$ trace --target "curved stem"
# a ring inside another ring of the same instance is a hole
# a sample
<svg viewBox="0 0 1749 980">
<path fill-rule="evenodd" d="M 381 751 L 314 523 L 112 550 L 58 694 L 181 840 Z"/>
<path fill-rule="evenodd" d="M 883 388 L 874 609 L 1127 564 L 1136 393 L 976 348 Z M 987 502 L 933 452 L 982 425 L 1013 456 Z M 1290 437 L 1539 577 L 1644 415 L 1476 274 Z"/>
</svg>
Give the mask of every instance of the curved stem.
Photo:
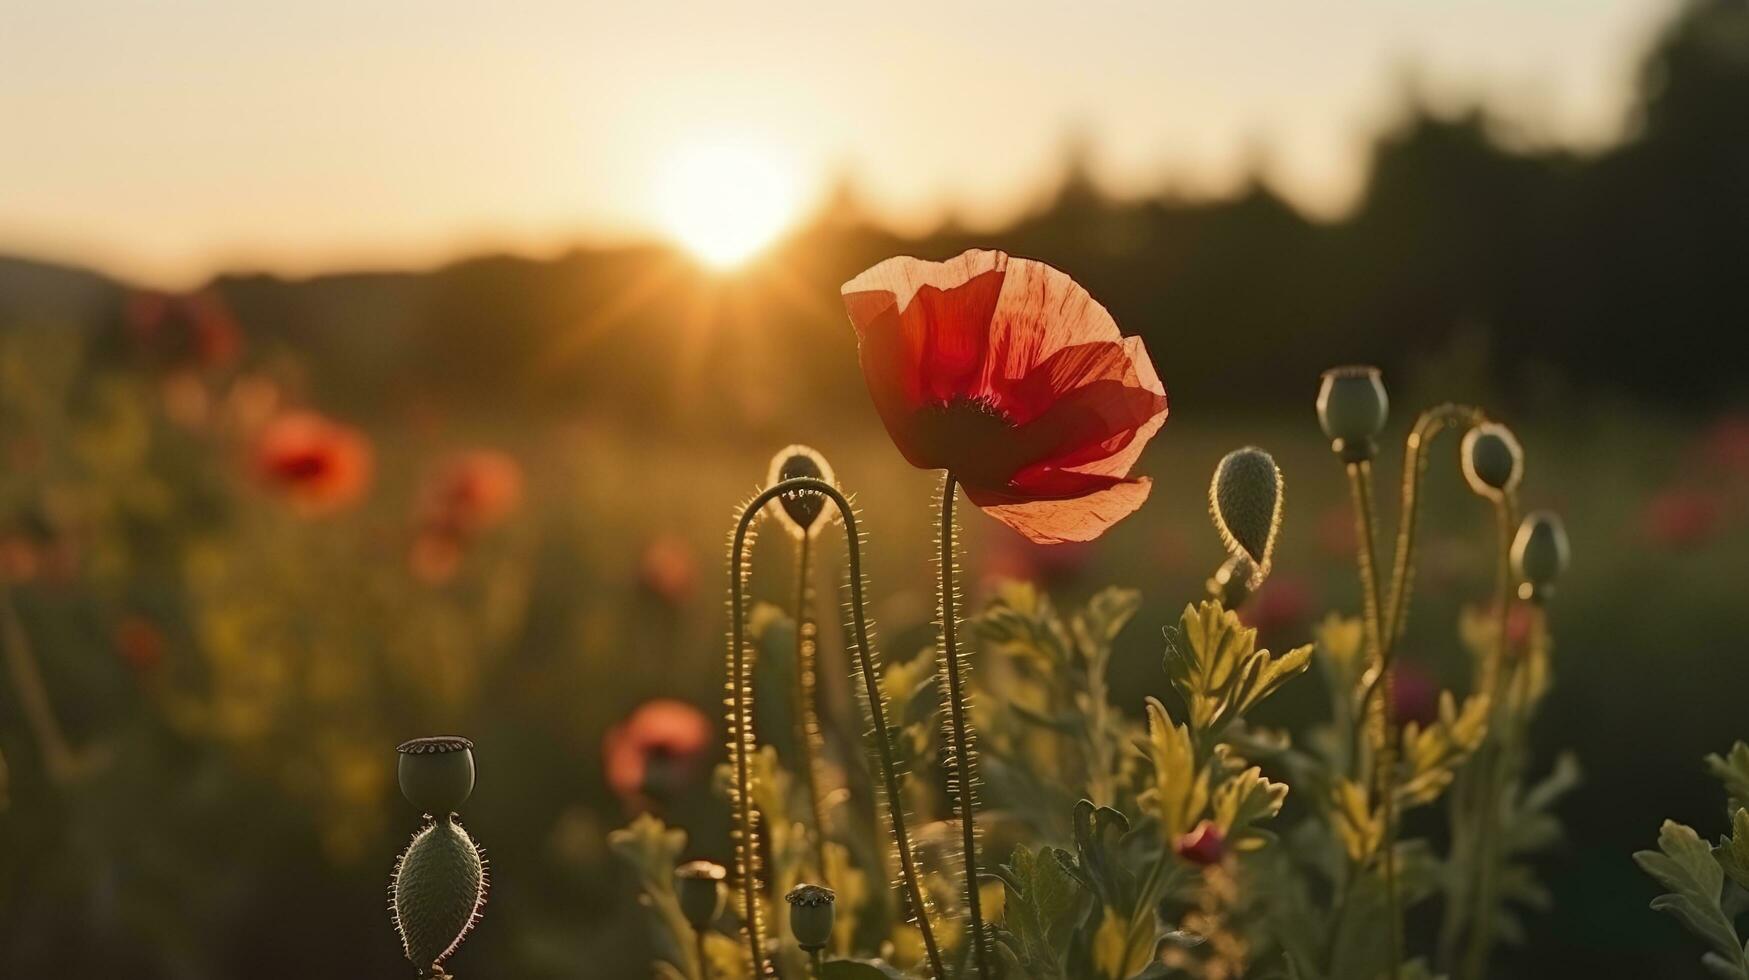
<svg viewBox="0 0 1749 980">
<path fill-rule="evenodd" d="M 954 511 L 957 483 L 951 471 L 944 476 L 940 513 L 940 589 L 939 598 L 943 662 L 946 673 L 949 714 L 948 732 L 952 766 L 950 784 L 960 816 L 968 922 L 979 978 L 989 976 L 979 889 L 975 819 L 976 799 L 976 770 L 972 744 L 973 734 L 966 718 L 966 701 L 963 689 L 965 669 L 959 656 L 957 641 L 957 596 L 954 575 L 956 560 Z"/>
<path fill-rule="evenodd" d="M 1360 707 L 1360 716 L 1365 719 L 1371 735 L 1372 782 L 1382 811 L 1384 830 L 1382 850 L 1391 977 L 1398 977 L 1402 960 L 1402 922 L 1395 850 L 1395 728 L 1392 716 L 1391 693 L 1394 681 L 1391 660 L 1383 643 L 1380 619 L 1381 600 L 1375 560 L 1376 512 L 1371 462 L 1362 460 L 1346 464 L 1357 530 L 1357 561 L 1363 598 L 1365 634 L 1371 662 L 1368 669 L 1367 700 Z"/>
<path fill-rule="evenodd" d="M 1382 629 L 1383 649 L 1387 656 L 1405 630 L 1409 599 L 1413 584 L 1413 573 L 1420 500 L 1420 488 L 1426 469 L 1426 447 L 1446 427 L 1459 426 L 1472 427 L 1485 421 L 1487 417 L 1481 410 L 1470 406 L 1447 403 L 1424 411 L 1418 418 L 1407 439 L 1403 471 L 1402 505 L 1392 572 L 1392 583 Z"/>
<path fill-rule="evenodd" d="M 1509 639 L 1508 630 L 1513 588 L 1509 555 L 1516 526 L 1516 495 L 1507 492 L 1494 502 L 1499 545 L 1498 552 L 1495 604 L 1496 627 L 1493 645 L 1483 660 L 1477 687 L 1489 697 L 1494 724 L 1490 733 L 1494 756 L 1485 768 L 1478 822 L 1476 857 L 1478 866 L 1471 940 L 1463 975 L 1480 980 L 1484 976 L 1492 943 L 1492 926 L 1500 856 L 1496 854 L 1501 784 L 1508 779 L 1514 720 L 1504 702 Z"/>
<path fill-rule="evenodd" d="M 900 863 L 901 878 L 911 905 L 932 971 L 939 980 L 947 976 L 929 914 L 906 824 L 901 794 L 878 676 L 875 670 L 866 617 L 859 534 L 853 509 L 845 496 L 834 485 L 814 478 L 797 478 L 777 483 L 758 494 L 748 505 L 742 516 L 742 528 L 761 512 L 764 504 L 782 494 L 801 491 L 824 493 L 837 506 L 845 528 L 853 633 L 859 671 L 863 677 L 871 718 L 875 727 L 875 742 L 892 833 Z M 743 620 L 738 603 L 733 606 L 735 643 L 742 644 Z"/>
<path fill-rule="evenodd" d="M 813 822 L 813 851 L 816 875 L 823 879 L 826 874 L 825 847 L 827 827 L 826 802 L 821 791 L 820 768 L 824 744 L 818 716 L 816 685 L 817 680 L 815 627 L 812 611 L 811 565 L 812 535 L 805 534 L 797 541 L 795 614 L 794 619 L 796 633 L 795 664 L 796 680 L 795 697 L 796 737 L 805 792 L 809 800 Z"/>
</svg>

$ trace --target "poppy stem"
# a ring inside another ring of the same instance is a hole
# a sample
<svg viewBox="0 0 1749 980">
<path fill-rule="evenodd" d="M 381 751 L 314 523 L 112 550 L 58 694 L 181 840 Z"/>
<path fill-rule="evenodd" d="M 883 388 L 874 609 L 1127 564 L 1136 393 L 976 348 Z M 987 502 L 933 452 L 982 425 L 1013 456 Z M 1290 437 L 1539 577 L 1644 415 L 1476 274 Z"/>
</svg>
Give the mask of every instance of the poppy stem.
<svg viewBox="0 0 1749 980">
<path fill-rule="evenodd" d="M 940 584 L 939 601 L 943 667 L 946 673 L 949 714 L 950 787 L 961 824 L 968 925 L 979 977 L 990 977 L 978 883 L 977 840 L 975 821 L 976 793 L 976 769 L 972 743 L 975 737 L 966 718 L 965 671 L 957 648 L 958 596 L 954 575 L 957 558 L 954 509 L 958 481 L 950 470 L 944 476 L 940 513 Z"/>
<path fill-rule="evenodd" d="M 730 637 L 728 747 L 733 769 L 731 800 L 736 818 L 733 830 L 734 855 L 742 903 L 741 915 L 753 977 L 775 976 L 766 958 L 759 869 L 758 821 L 753 802 L 754 777 L 751 768 L 751 757 L 758 747 L 750 713 L 753 696 L 749 651 L 745 628 L 746 612 L 746 587 L 750 568 L 746 556 L 753 522 L 761 515 L 764 498 L 757 498 L 742 511 L 731 545 L 731 633 Z"/>
<path fill-rule="evenodd" d="M 824 743 L 817 710 L 817 666 L 811 571 L 812 535 L 804 533 L 797 541 L 795 621 L 796 639 L 795 688 L 796 736 L 805 791 L 809 800 L 813 822 L 813 853 L 816 875 L 823 880 L 827 876 L 826 859 L 827 808 L 821 789 L 820 769 Z"/>
<path fill-rule="evenodd" d="M 1382 639 L 1380 619 L 1381 601 L 1375 558 L 1376 515 L 1373 474 L 1370 461 L 1364 459 L 1346 464 L 1357 530 L 1357 558 L 1363 602 L 1365 637 L 1370 660 L 1366 702 L 1361 705 L 1361 717 L 1365 720 L 1372 742 L 1373 786 L 1381 808 L 1385 829 L 1382 855 L 1391 974 L 1397 977 L 1402 957 L 1401 913 L 1394 843 L 1395 811 L 1395 738 L 1391 694 L 1394 682 L 1392 666 Z"/>
<path fill-rule="evenodd" d="M 901 877 L 934 977 L 945 980 L 947 974 L 935 935 L 906 823 L 890 731 L 885 719 L 885 709 L 867 623 L 859 533 L 853 508 L 847 498 L 832 483 L 812 478 L 795 478 L 774 484 L 757 495 L 744 510 L 736 536 L 737 553 L 747 527 L 763 510 L 765 504 L 780 495 L 800 491 L 817 492 L 829 497 L 838 508 L 845 529 L 854 645 L 874 728 L 877 760 L 881 771 L 891 829 L 900 863 Z M 732 642 L 738 650 L 745 645 L 745 620 L 742 602 L 732 601 Z M 736 601 L 743 586 L 740 564 L 734 565 Z M 737 652 L 735 690 L 744 689 L 739 672 L 745 663 Z"/>
<path fill-rule="evenodd" d="M 1477 876 L 1471 938 L 1463 976 L 1480 980 L 1484 976 L 1492 943 L 1492 929 L 1499 858 L 1495 851 L 1499 817 L 1498 794 L 1509 777 L 1511 724 L 1504 704 L 1509 619 L 1513 590 L 1510 553 L 1517 522 L 1517 493 L 1505 492 L 1495 502 L 1498 547 L 1495 602 L 1496 630 L 1493 647 L 1484 659 L 1477 687 L 1490 698 L 1492 719 L 1489 735 L 1494 755 L 1485 765 L 1477 830 Z"/>
</svg>

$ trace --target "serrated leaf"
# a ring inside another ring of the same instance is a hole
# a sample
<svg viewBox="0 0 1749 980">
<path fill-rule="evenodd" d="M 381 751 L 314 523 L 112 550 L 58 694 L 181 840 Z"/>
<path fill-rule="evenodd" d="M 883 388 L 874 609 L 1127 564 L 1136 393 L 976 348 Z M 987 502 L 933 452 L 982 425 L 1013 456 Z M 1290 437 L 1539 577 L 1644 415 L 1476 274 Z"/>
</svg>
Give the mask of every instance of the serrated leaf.
<svg viewBox="0 0 1749 980">
<path fill-rule="evenodd" d="M 1749 744 L 1737 741 L 1727 755 L 1709 754 L 1704 761 L 1710 773 L 1722 782 L 1728 795 L 1728 812 L 1732 813 L 1749 806 Z"/>
<path fill-rule="evenodd" d="M 1253 823 L 1273 817 L 1278 814 L 1289 791 L 1287 784 L 1273 782 L 1263 776 L 1259 767 L 1252 767 L 1224 781 L 1214 792 L 1212 809 L 1214 821 L 1231 841 L 1245 838 Z"/>
<path fill-rule="evenodd" d="M 1727 964 L 1734 964 L 1735 972 L 1727 975 L 1749 980 L 1749 967 L 1732 923 L 1718 903 L 1725 876 L 1711 849 L 1693 829 L 1673 821 L 1665 821 L 1660 831 L 1658 851 L 1642 851 L 1633 855 L 1637 864 L 1669 891 L 1650 903 L 1653 909 L 1670 913 L 1710 946 L 1715 954 Z"/>
</svg>

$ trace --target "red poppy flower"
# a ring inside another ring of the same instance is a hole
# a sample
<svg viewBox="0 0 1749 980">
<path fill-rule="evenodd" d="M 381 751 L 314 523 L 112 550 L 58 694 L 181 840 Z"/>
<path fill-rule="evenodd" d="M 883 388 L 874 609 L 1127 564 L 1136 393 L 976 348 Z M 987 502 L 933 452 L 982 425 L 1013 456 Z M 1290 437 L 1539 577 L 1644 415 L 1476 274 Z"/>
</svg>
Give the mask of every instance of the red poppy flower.
<svg viewBox="0 0 1749 980">
<path fill-rule="evenodd" d="M 859 336 L 861 365 L 874 403 L 889 433 L 908 461 L 921 468 L 950 470 L 975 505 L 1040 544 L 1090 540 L 1139 507 L 1149 494 L 1150 480 L 1127 476 L 1134 462 L 1166 417 L 1166 394 L 1139 337 L 1123 338 L 1111 316 L 1067 275 L 1039 262 L 990 251 L 969 251 L 943 264 L 904 257 L 886 260 L 842 286 L 844 303 Z"/>
<path fill-rule="evenodd" d="M 475 450 L 456 455 L 444 463 L 426 485 L 424 492 L 424 523 L 453 529 L 463 535 L 487 529 L 503 521 L 519 505 L 523 483 L 521 467 L 507 454 L 492 450 Z"/>
<path fill-rule="evenodd" d="M 652 539 L 645 548 L 639 570 L 640 583 L 650 593 L 670 605 L 679 606 L 690 600 L 695 590 L 698 573 L 697 560 L 691 545 L 684 537 L 671 533 L 664 533 Z"/>
<path fill-rule="evenodd" d="M 652 797 L 659 799 L 669 798 L 698 776 L 703 768 L 708 745 L 712 742 L 711 724 L 704 714 L 692 705 L 673 699 L 654 699 L 639 706 L 626 721 L 607 731 L 603 745 L 605 775 L 609 786 L 628 806 L 637 807 Z"/>
<path fill-rule="evenodd" d="M 221 369 L 236 361 L 242 346 L 242 334 L 235 318 L 217 293 L 208 290 L 184 295 L 170 295 L 149 291 L 137 291 L 129 296 L 125 313 L 128 328 L 146 352 L 156 359 L 173 367 Z"/>
<path fill-rule="evenodd" d="M 1441 690 L 1435 678 L 1424 668 L 1413 661 L 1399 660 L 1394 669 L 1390 694 L 1393 717 L 1400 722 L 1415 722 L 1423 726 L 1431 725 L 1438 719 Z"/>
<path fill-rule="evenodd" d="M 1226 838 L 1220 828 L 1211 821 L 1204 820 L 1191 831 L 1180 836 L 1175 843 L 1175 851 L 1179 857 L 1192 864 L 1204 867 L 1220 863 L 1226 852 Z"/>
<path fill-rule="evenodd" d="M 1674 549 L 1695 547 L 1708 541 L 1716 532 L 1720 519 L 1720 503 L 1715 495 L 1704 490 L 1674 486 L 1657 492 L 1645 505 L 1643 521 L 1647 533 L 1657 544 Z"/>
<path fill-rule="evenodd" d="M 167 642 L 163 634 L 151 620 L 139 615 L 129 615 L 123 617 L 114 628 L 113 639 L 116 651 L 123 661 L 137 671 L 146 672 L 156 668 L 164 658 Z"/>
<path fill-rule="evenodd" d="M 313 412 L 287 412 L 268 423 L 259 435 L 255 449 L 255 468 L 262 481 L 286 494 L 300 510 L 312 515 L 333 512 L 359 500 L 369 485 L 373 460 L 370 444 L 363 433 Z"/>
</svg>

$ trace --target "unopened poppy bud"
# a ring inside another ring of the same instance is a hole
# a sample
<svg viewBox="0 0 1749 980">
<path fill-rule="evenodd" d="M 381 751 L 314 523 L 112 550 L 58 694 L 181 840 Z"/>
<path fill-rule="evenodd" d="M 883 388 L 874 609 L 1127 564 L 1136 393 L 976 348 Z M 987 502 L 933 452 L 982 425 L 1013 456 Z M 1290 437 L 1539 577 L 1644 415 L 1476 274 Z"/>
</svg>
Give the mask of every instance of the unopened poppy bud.
<svg viewBox="0 0 1749 980">
<path fill-rule="evenodd" d="M 476 781 L 472 741 L 454 735 L 413 739 L 399 745 L 398 781 L 405 798 L 423 812 L 440 817 L 456 811 L 469 797 Z"/>
<path fill-rule="evenodd" d="M 1225 835 L 1213 821 L 1204 820 L 1191 831 L 1180 836 L 1175 843 L 1175 853 L 1185 861 L 1201 866 L 1207 866 L 1219 863 L 1226 853 Z"/>
<path fill-rule="evenodd" d="M 1378 368 L 1369 366 L 1347 366 L 1330 369 L 1323 373 L 1317 401 L 1317 409 L 1321 427 L 1345 462 L 1359 462 L 1371 459 L 1376 449 L 1375 441 L 1388 419 L 1388 398 Z"/>
<path fill-rule="evenodd" d="M 1516 490 L 1523 476 L 1523 450 L 1509 428 L 1496 423 L 1484 423 L 1469 430 L 1463 439 L 1461 453 L 1464 476 L 1474 492 L 1491 499 L 1497 499 Z"/>
<path fill-rule="evenodd" d="M 721 914 L 724 902 L 723 882 L 726 876 L 726 868 L 711 861 L 696 860 L 678 866 L 674 873 L 677 898 L 684 916 L 693 928 L 700 931 L 708 929 Z"/>
<path fill-rule="evenodd" d="M 1550 511 L 1537 511 L 1526 516 L 1521 523 L 1511 549 L 1511 560 L 1514 573 L 1521 583 L 1520 596 L 1527 599 L 1540 599 L 1547 595 L 1570 562 L 1570 545 L 1561 517 Z"/>
<path fill-rule="evenodd" d="M 768 505 L 768 514 L 777 520 L 797 538 L 814 535 L 831 522 L 832 515 L 826 512 L 833 505 L 826 496 L 818 492 L 802 490 L 782 494 Z M 823 456 L 808 446 L 797 444 L 784 448 L 773 457 L 767 477 L 767 486 L 773 486 L 783 481 L 800 478 L 812 478 L 836 485 L 832 469 Z"/>
<path fill-rule="evenodd" d="M 829 944 L 835 921 L 835 892 L 828 888 L 813 884 L 800 884 L 789 891 L 784 897 L 790 908 L 790 925 L 793 936 L 801 948 L 810 952 L 823 949 Z"/>
<path fill-rule="evenodd" d="M 1259 448 L 1247 447 L 1229 453 L 1217 466 L 1210 488 L 1211 515 L 1230 554 L 1246 557 L 1253 567 L 1247 585 L 1253 589 L 1260 585 L 1269 572 L 1281 520 L 1283 498 L 1281 474 L 1271 456 Z"/>
</svg>

